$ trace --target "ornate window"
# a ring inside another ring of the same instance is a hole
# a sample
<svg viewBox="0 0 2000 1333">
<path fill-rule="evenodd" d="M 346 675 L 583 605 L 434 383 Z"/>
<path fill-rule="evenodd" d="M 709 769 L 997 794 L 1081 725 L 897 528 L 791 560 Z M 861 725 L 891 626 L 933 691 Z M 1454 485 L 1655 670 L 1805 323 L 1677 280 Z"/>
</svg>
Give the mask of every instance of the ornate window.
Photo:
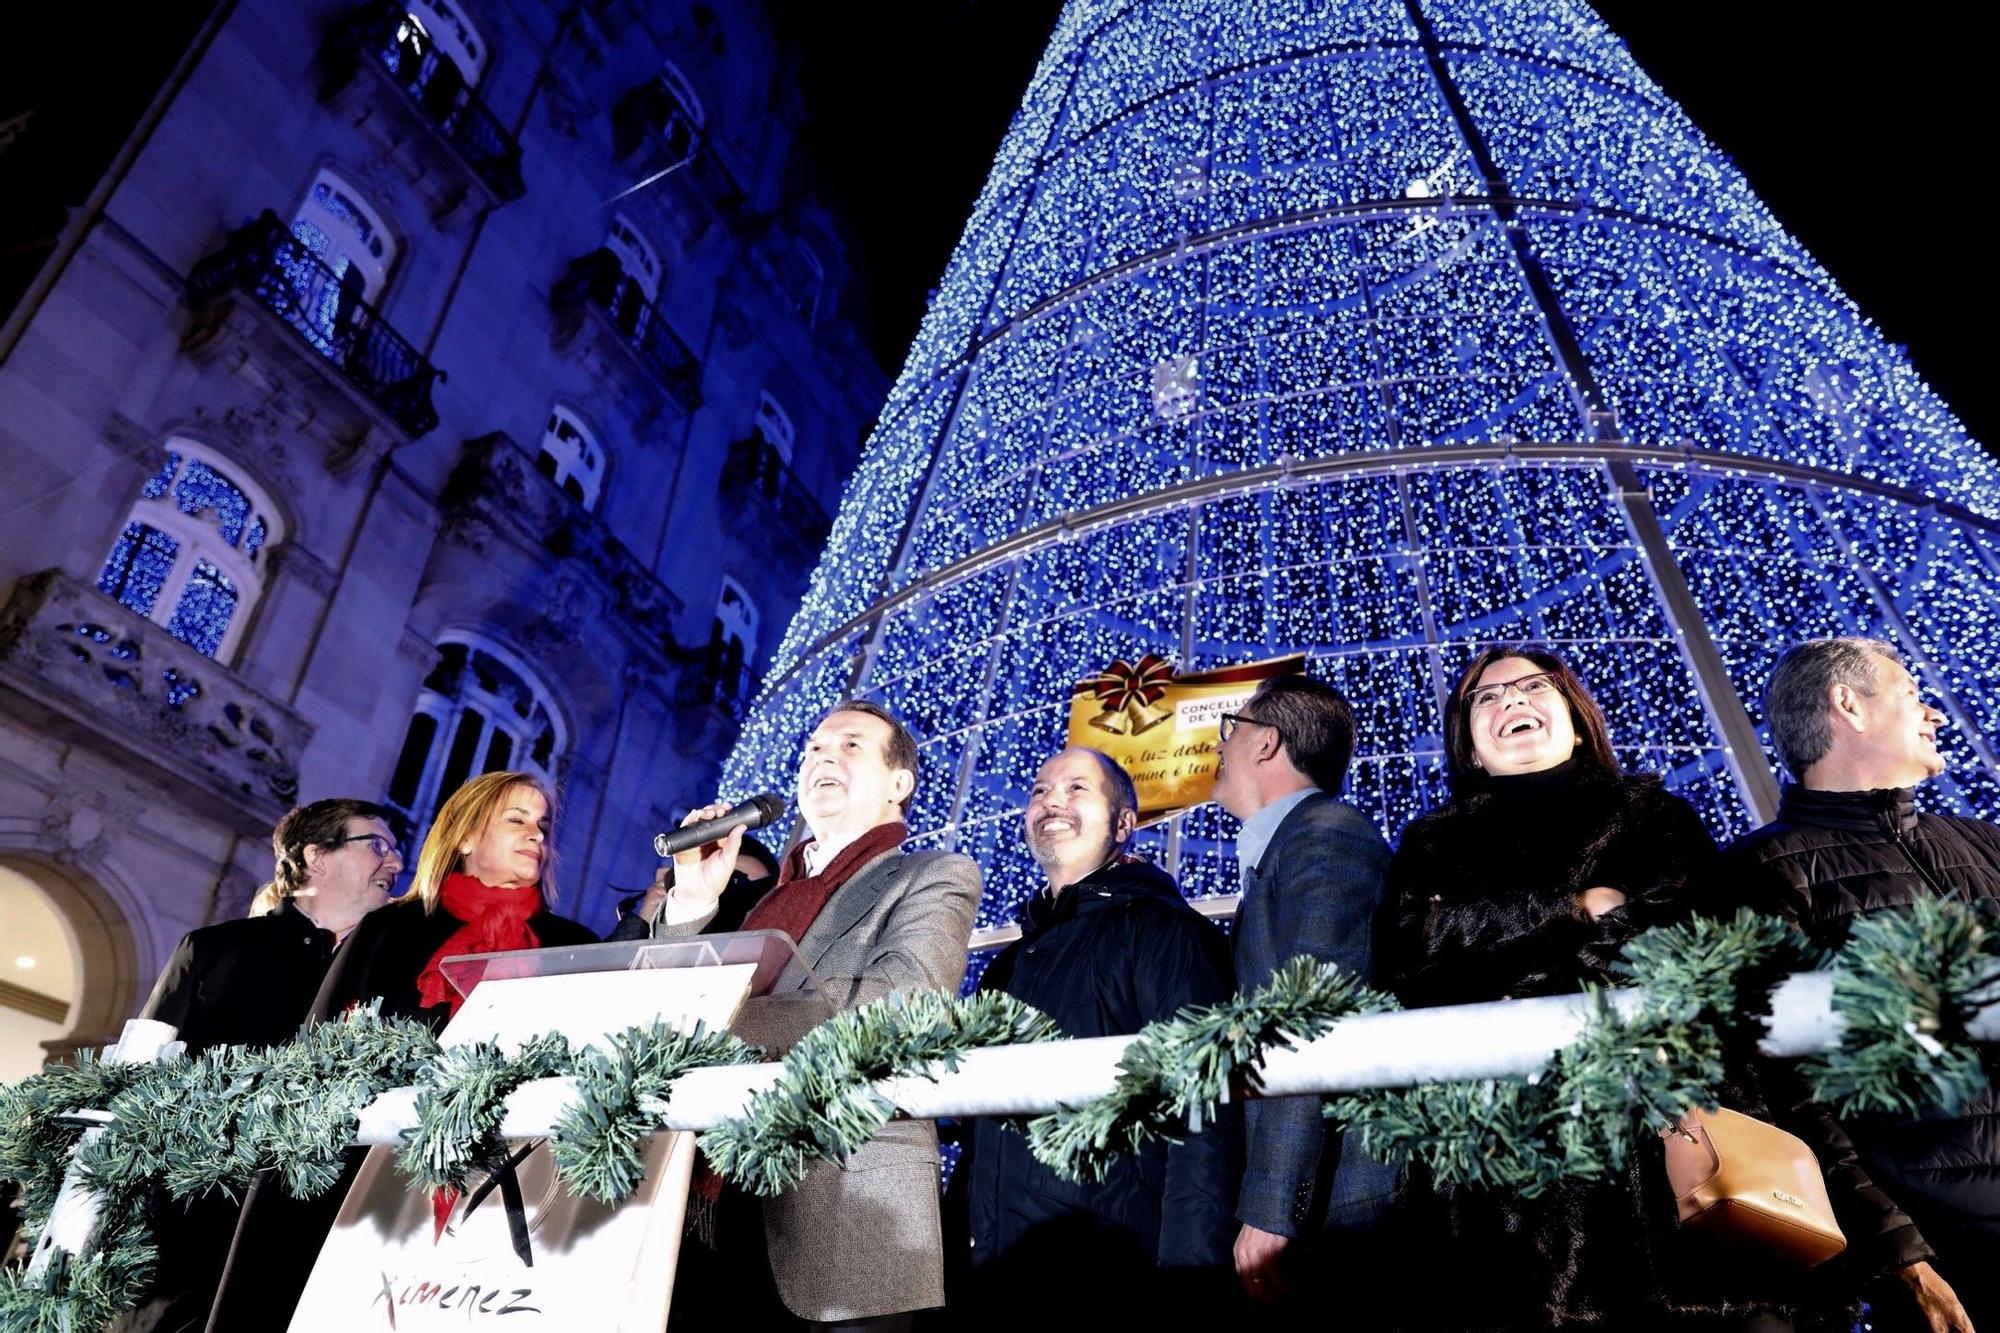
<svg viewBox="0 0 2000 1333">
<path fill-rule="evenodd" d="M 473 87 L 480 82 L 489 53 L 477 29 L 462 7 L 450 0 L 405 0 L 407 26 L 397 32 L 397 43 L 420 61 L 427 50 L 452 63 L 464 86 Z"/>
<path fill-rule="evenodd" d="M 594 436 L 573 409 L 559 402 L 552 406 L 536 460 L 537 469 L 588 510 L 594 510 L 600 497 L 605 469 L 605 454 Z"/>
<path fill-rule="evenodd" d="M 314 180 L 296 214 L 292 226 L 293 233 L 335 274 L 343 291 L 355 298 L 379 298 L 397 254 L 396 242 L 378 212 L 365 200 L 364 196 L 334 172 L 322 168 Z"/>
<path fill-rule="evenodd" d="M 187 439 L 169 439 L 165 464 L 144 486 L 100 571 L 97 588 L 206 655 L 227 661 L 263 585 L 267 551 L 282 538 L 281 524 L 260 491 L 218 455 Z"/>
<path fill-rule="evenodd" d="M 292 223 L 292 232 L 334 278 L 329 282 L 313 262 L 288 249 L 281 263 L 298 270 L 288 275 L 303 317 L 302 332 L 322 353 L 345 365 L 355 348 L 359 301 L 378 302 L 397 252 L 396 244 L 377 212 L 335 173 L 322 169 L 313 182 Z"/>
<path fill-rule="evenodd" d="M 441 803 L 470 777 L 502 769 L 525 770 L 554 782 L 556 766 L 565 746 L 562 724 L 549 695 L 534 675 L 502 648 L 471 634 L 452 634 L 439 642 L 440 659 L 420 691 L 389 789 L 389 800 L 406 815 L 414 837 L 427 827 Z"/>
<path fill-rule="evenodd" d="M 795 246 L 802 270 L 795 296 L 795 308 L 810 328 L 816 321 L 825 282 L 824 265 L 815 251 L 802 241 Z"/>
<path fill-rule="evenodd" d="M 663 113 L 660 131 L 671 151 L 684 158 L 692 156 L 701 139 L 706 124 L 705 109 L 698 95 L 674 62 L 668 60 L 663 62 L 658 78 L 658 85 L 664 96 L 661 100 Z"/>
<path fill-rule="evenodd" d="M 751 663 L 755 660 L 760 615 L 755 604 L 736 580 L 724 575 L 712 629 L 710 651 L 712 672 L 718 700 L 740 707 L 748 702 Z"/>
<path fill-rule="evenodd" d="M 787 466 L 791 463 L 795 440 L 795 429 L 788 414 L 767 390 L 761 394 L 754 422 L 755 429 L 764 441 Z"/>
<path fill-rule="evenodd" d="M 646 241 L 630 218 L 622 213 L 612 219 L 605 246 L 616 258 L 627 281 L 637 286 L 640 295 L 649 303 L 657 301 L 663 270 L 663 266 L 652 246 Z"/>
<path fill-rule="evenodd" d="M 664 270 L 657 253 L 626 214 L 618 214 L 613 218 L 601 253 L 609 253 L 617 267 L 616 275 L 610 275 L 609 295 L 598 296 L 612 321 L 625 335 L 644 344 L 649 329 L 658 317 L 655 307 Z"/>
</svg>

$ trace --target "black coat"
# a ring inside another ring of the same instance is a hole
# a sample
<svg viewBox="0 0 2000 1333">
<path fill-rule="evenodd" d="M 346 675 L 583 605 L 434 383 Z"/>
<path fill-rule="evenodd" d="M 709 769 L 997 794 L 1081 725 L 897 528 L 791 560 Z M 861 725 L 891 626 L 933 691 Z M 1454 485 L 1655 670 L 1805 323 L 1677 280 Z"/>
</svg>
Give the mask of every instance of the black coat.
<svg viewBox="0 0 2000 1333">
<path fill-rule="evenodd" d="M 261 1176 L 245 1195 L 223 1279 L 207 1324 L 208 1333 L 259 1333 L 286 1326 L 365 1152 L 353 1148 L 341 1181 L 317 1199 L 298 1201 Z M 319 1022 L 337 1018 L 353 1006 L 380 997 L 383 1017 L 415 1017 L 440 1032 L 450 1017 L 446 1006 L 422 1007 L 415 980 L 445 940 L 463 924 L 440 906 L 428 915 L 417 902 L 400 901 L 370 912 L 340 947 L 313 1004 L 310 1016 Z M 579 923 L 543 910 L 528 920 L 542 948 L 597 943 L 596 935 Z"/>
<path fill-rule="evenodd" d="M 416 980 L 444 941 L 464 924 L 441 905 L 426 914 L 419 903 L 405 900 L 389 904 L 365 916 L 339 951 L 312 1006 L 312 1016 L 320 1022 L 335 1018 L 356 1004 L 380 997 L 384 1017 L 414 1017 L 427 1021 L 436 1032 L 450 1019 L 447 1008 L 421 1006 Z M 597 935 L 581 924 L 544 909 L 527 921 L 542 948 L 599 943 Z"/>
<path fill-rule="evenodd" d="M 1732 843 L 1726 855 L 1746 899 L 1791 918 L 1817 944 L 1831 949 L 1845 940 L 1857 915 L 1897 910 L 1923 897 L 1949 893 L 1990 904 L 2000 899 L 2000 827 L 1978 820 L 1918 813 L 1913 789 L 1829 793 L 1789 786 L 1783 791 L 1778 819 Z M 1868 1178 L 1909 1215 L 1886 1211 L 1858 1225 L 1841 1217 L 1851 1243 L 1866 1239 L 1879 1267 L 1896 1267 L 1935 1253 L 1937 1268 L 1959 1293 L 1979 1327 L 2000 1326 L 2000 1281 L 1992 1262 L 2000 1255 L 2000 1080 L 2000 1050 L 1988 1047 L 1989 1088 L 1956 1118 L 1933 1114 L 1912 1118 L 1864 1116 L 1846 1122 L 1861 1159 L 1850 1171 L 1866 1189 Z"/>
<path fill-rule="evenodd" d="M 1678 919 L 1714 893 L 1721 880 L 1719 856 L 1694 810 L 1651 777 L 1610 778 L 1586 772 L 1573 762 L 1550 772 L 1504 778 L 1409 823 L 1389 867 L 1385 911 L 1378 921 L 1376 972 L 1408 1006 L 1423 1007 L 1567 993 L 1612 980 L 1608 969 L 1627 938 L 1652 925 Z M 1578 894 L 1591 887 L 1613 887 L 1626 895 L 1625 907 L 1593 921 L 1575 905 Z"/>
<path fill-rule="evenodd" d="M 285 898 L 276 912 L 202 927 L 185 935 L 163 970 L 141 1016 L 172 1024 L 191 1055 L 221 1045 L 269 1046 L 291 1040 L 305 1019 L 335 951 L 335 938 Z M 218 1193 L 180 1202 L 159 1200 L 158 1327 L 170 1333 L 192 1324 L 199 1328 L 223 1272 L 239 1210 L 231 1197 Z"/>
<path fill-rule="evenodd" d="M 1694 810 L 1652 778 L 1599 775 L 1572 762 L 1549 772 L 1495 780 L 1410 823 L 1389 866 L 1387 903 L 1378 929 L 1378 977 L 1414 1007 L 1569 993 L 1616 979 L 1609 969 L 1623 943 L 1644 928 L 1680 919 L 1698 905 L 1722 905 L 1720 856 Z M 1423 1254 L 1423 1270 L 1453 1277 L 1422 1292 L 1413 1328 L 1681 1328 L 1732 1310 L 1788 1307 L 1802 1296 L 1789 1277 L 1771 1268 L 1742 1270 L 1680 1236 L 1657 1142 L 1642 1143 L 1623 1177 L 1599 1184 L 1569 1183 L 1531 1200 L 1501 1191 L 1431 1190 L 1415 1168 L 1397 1223 L 1407 1252 Z M 1593 921 L 1576 906 L 1576 894 L 1596 886 L 1623 892 L 1627 904 Z M 1722 1100 L 1735 1110 L 1768 1115 L 1754 1089 L 1731 1087 Z"/>
<path fill-rule="evenodd" d="M 173 1024 L 192 1055 L 218 1044 L 265 1046 L 289 1041 L 307 1016 L 334 954 L 335 938 L 286 899 L 274 913 L 215 924 L 187 933 L 167 963 L 141 1016 Z"/>
<path fill-rule="evenodd" d="M 1020 1284 L 1045 1282 L 1053 1270 L 1073 1273 L 1072 1293 L 1083 1287 L 1105 1294 L 1107 1309 L 1155 1308 L 1170 1290 L 1177 1301 L 1226 1294 L 1235 1224 L 1231 1211 L 1240 1122 L 1233 1107 L 1225 1107 L 1219 1122 L 1175 1147 L 1154 1143 L 1114 1164 L 1103 1182 L 1070 1185 L 1033 1159 L 1026 1138 L 992 1118 L 975 1119 L 952 1185 L 968 1219 L 973 1291 L 953 1294 L 953 1311 L 972 1319 L 983 1309 L 1005 1310 L 1007 1323 L 1018 1323 Z M 1186 1006 L 1224 1001 L 1233 990 L 1227 938 L 1186 903 L 1169 875 L 1148 863 L 1106 865 L 1053 899 L 1038 892 L 1019 913 L 1023 936 L 997 956 L 980 979 L 980 990 L 1005 992 L 1049 1015 L 1066 1036 L 1080 1038 L 1129 1034 Z"/>
</svg>

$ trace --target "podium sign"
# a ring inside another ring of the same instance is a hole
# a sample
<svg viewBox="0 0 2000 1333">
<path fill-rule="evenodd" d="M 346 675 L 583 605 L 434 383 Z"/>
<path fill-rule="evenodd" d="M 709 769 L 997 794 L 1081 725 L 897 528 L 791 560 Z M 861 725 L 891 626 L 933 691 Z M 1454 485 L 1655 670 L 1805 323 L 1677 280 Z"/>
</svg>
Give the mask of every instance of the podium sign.
<svg viewBox="0 0 2000 1333">
<path fill-rule="evenodd" d="M 665 1323 L 695 1152 L 692 1133 L 651 1135 L 643 1151 L 645 1178 L 635 1195 L 613 1207 L 574 1197 L 560 1186 L 545 1142 L 518 1142 L 508 1168 L 473 1184 L 453 1204 L 445 1230 L 437 1232 L 431 1195 L 415 1191 L 393 1164 L 393 1148 L 372 1148 L 348 1195 L 290 1323 L 291 1333 L 350 1333 L 373 1328 L 408 1333 L 484 1326 L 504 1317 L 504 1329 L 656 1333 Z M 601 1044 L 607 1035 L 658 1020 L 684 1030 L 697 1021 L 724 1030 L 753 989 L 768 989 L 797 955 L 781 932 L 759 932 L 661 942 L 649 941 L 471 956 L 445 961 L 441 970 L 468 998 L 439 1039 L 447 1047 L 491 1039 L 508 1049 L 539 1033 L 560 1031 L 576 1045 Z"/>
</svg>

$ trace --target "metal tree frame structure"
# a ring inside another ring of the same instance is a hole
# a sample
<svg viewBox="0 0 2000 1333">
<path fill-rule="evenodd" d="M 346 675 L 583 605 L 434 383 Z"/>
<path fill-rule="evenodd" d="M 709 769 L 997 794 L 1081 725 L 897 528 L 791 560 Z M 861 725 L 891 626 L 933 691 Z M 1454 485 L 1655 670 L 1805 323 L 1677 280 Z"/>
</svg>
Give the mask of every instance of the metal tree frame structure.
<svg viewBox="0 0 2000 1333">
<path fill-rule="evenodd" d="M 1756 702 L 1778 650 L 1801 637 L 1860 633 L 1897 643 L 1952 724 L 1932 800 L 1959 813 L 2000 814 L 2000 679 L 1993 670 L 2000 595 L 2000 469 L 1588 7 L 1565 0 L 1072 0 L 1052 37 L 839 511 L 827 549 L 724 773 L 731 794 L 788 784 L 801 735 L 839 697 L 863 693 L 896 709 L 923 742 L 913 844 L 964 850 L 988 873 L 981 925 L 998 924 L 1038 881 L 1016 822 L 1034 766 L 1063 743 L 1069 685 L 1117 658 L 1158 651 L 1190 671 L 1300 650 L 1355 703 L 1361 735 L 1348 795 L 1390 835 L 1442 796 L 1442 699 L 1475 645 L 1524 637 L 1554 643 L 1595 687 L 1626 765 L 1659 772 L 1724 836 L 1767 819 L 1778 791 Z M 1149 835 L 1192 896 L 1235 890 L 1230 823 L 1206 806 Z"/>
</svg>

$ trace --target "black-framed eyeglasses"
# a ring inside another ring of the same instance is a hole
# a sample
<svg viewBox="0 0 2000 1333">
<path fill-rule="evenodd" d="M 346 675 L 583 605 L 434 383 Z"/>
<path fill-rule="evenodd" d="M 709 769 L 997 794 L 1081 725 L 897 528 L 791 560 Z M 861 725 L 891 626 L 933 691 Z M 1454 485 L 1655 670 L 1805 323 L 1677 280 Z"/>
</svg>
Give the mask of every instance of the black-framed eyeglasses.
<svg viewBox="0 0 2000 1333">
<path fill-rule="evenodd" d="M 1279 732 L 1281 738 L 1283 733 L 1275 724 L 1247 715 L 1235 713 L 1224 713 L 1219 716 L 1218 727 L 1218 742 L 1225 742 L 1234 734 L 1239 725 L 1246 724 L 1267 727 Z"/>
<path fill-rule="evenodd" d="M 363 842 L 368 843 L 374 855 L 379 859 L 387 859 L 391 854 L 400 855 L 400 850 L 395 841 L 378 833 L 369 833 L 347 835 L 329 842 L 326 846 L 336 849 L 347 844 Z"/>
<path fill-rule="evenodd" d="M 1557 687 L 1553 672 L 1537 672 L 1509 681 L 1480 686 L 1468 691 L 1465 697 L 1470 709 L 1477 710 L 1496 706 L 1502 702 L 1510 689 L 1526 698 L 1539 698 L 1556 691 Z"/>
</svg>

